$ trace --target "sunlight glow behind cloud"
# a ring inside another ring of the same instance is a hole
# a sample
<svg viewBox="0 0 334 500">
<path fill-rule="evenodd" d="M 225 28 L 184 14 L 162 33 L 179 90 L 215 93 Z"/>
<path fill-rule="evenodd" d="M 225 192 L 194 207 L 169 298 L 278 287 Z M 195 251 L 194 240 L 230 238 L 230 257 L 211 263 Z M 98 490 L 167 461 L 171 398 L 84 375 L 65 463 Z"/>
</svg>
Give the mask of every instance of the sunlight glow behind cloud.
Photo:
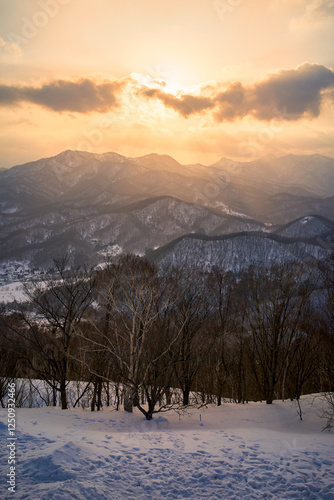
<svg viewBox="0 0 334 500">
<path fill-rule="evenodd" d="M 2 131 L 0 146 L 2 166 L 57 153 L 71 144 L 87 147 L 97 152 L 114 151 L 131 156 L 155 152 L 168 153 L 183 162 L 200 161 L 209 162 L 222 156 L 239 157 L 245 143 L 258 143 L 257 153 L 320 153 L 334 156 L 333 56 L 334 36 L 334 0 L 253 0 L 249 2 L 232 2 L 233 6 L 221 19 L 212 3 L 201 0 L 144 0 L 140 2 L 111 0 L 72 0 L 60 3 L 51 17 L 41 6 L 47 1 L 29 2 L 0 0 L 0 63 L 2 67 L 0 86 L 0 116 Z M 270 140 L 263 140 L 272 120 L 284 122 L 284 127 L 269 134 Z M 100 137 L 100 141 L 89 141 L 86 137 Z M 12 43 L 15 38 L 19 41 L 23 38 L 22 45 Z M 45 25 L 35 25 L 47 17 Z M 32 34 L 27 38 L 28 25 Z"/>
</svg>

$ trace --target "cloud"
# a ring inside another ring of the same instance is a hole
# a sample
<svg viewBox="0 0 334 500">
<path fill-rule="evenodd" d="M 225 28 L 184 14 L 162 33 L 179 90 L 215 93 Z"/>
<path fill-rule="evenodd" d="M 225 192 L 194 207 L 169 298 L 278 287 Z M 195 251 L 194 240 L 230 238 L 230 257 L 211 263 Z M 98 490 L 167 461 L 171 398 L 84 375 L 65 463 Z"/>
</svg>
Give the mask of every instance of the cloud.
<svg viewBox="0 0 334 500">
<path fill-rule="evenodd" d="M 321 65 L 306 63 L 294 70 L 283 70 L 276 74 L 270 75 L 267 80 L 255 84 L 252 90 L 252 97 L 254 100 L 254 105 L 251 111 L 256 118 L 263 119 L 268 119 L 273 118 L 273 110 L 278 110 L 282 112 L 286 108 L 286 119 L 295 120 L 306 116 L 311 117 L 315 117 L 319 116 L 324 96 L 324 91 L 334 88 L 334 71 Z"/>
<path fill-rule="evenodd" d="M 16 57 L 18 57 L 22 56 L 22 52 L 21 48 L 17 44 L 9 42 L 0 37 L 0 47 L 2 48 L 7 52 L 11 54 Z"/>
<path fill-rule="evenodd" d="M 159 86 L 150 87 L 145 83 L 141 83 L 130 77 L 112 81 L 108 80 L 100 81 L 84 78 L 76 81 L 62 80 L 55 80 L 38 87 L 30 86 L 0 85 L 0 105 L 12 105 L 28 102 L 45 107 L 55 112 L 86 113 L 98 112 L 105 113 L 114 109 L 121 109 L 121 94 L 127 86 L 134 98 L 131 108 L 136 111 L 140 108 L 143 99 L 161 101 L 165 107 L 172 109 L 185 119 L 191 116 L 209 114 L 218 122 L 232 122 L 249 116 L 261 121 L 269 121 L 273 119 L 295 120 L 318 117 L 325 102 L 333 101 L 334 89 L 334 70 L 318 64 L 306 63 L 294 69 L 286 69 L 270 75 L 265 79 L 247 86 L 239 82 L 234 82 L 222 84 L 217 82 L 200 88 L 196 93 L 180 91 L 176 94 L 168 92 L 168 83 L 159 82 Z"/>
<path fill-rule="evenodd" d="M 214 107 L 214 102 L 208 97 L 197 96 L 186 94 L 182 95 L 179 97 L 167 93 L 162 90 L 156 88 L 152 89 L 145 87 L 138 90 L 138 95 L 149 98 L 154 98 L 158 99 L 163 102 L 166 106 L 171 108 L 180 113 L 183 117 L 187 117 L 193 114 L 202 112 Z"/>
<path fill-rule="evenodd" d="M 305 63 L 296 69 L 282 70 L 277 73 L 269 75 L 268 78 L 252 85 L 245 86 L 240 82 L 235 82 L 225 85 L 221 91 L 219 83 L 217 84 L 202 88 L 202 95 L 183 94 L 178 96 L 166 93 L 162 90 L 145 88 L 140 89 L 140 95 L 149 98 L 156 98 L 185 117 L 198 113 L 205 113 L 212 109 L 217 122 L 232 121 L 249 116 L 265 121 L 276 119 L 296 120 L 306 117 L 315 117 L 319 116 L 322 104 L 328 93 L 334 89 L 334 71 L 318 64 Z"/>
<path fill-rule="evenodd" d="M 86 78 L 83 78 L 77 81 L 58 80 L 47 83 L 39 87 L 33 87 L 29 86 L 23 87 L 0 85 L 0 104 L 5 105 L 10 105 L 22 102 L 28 102 L 43 106 L 54 111 L 61 112 L 65 111 L 81 113 L 99 112 L 104 113 L 118 106 L 118 94 L 125 85 L 126 80 L 113 81 L 106 81 L 98 83 Z"/>
<path fill-rule="evenodd" d="M 334 0 L 315 0 L 307 4 L 305 13 L 301 19 L 307 22 L 314 22 L 326 19 L 334 16 Z"/>
</svg>

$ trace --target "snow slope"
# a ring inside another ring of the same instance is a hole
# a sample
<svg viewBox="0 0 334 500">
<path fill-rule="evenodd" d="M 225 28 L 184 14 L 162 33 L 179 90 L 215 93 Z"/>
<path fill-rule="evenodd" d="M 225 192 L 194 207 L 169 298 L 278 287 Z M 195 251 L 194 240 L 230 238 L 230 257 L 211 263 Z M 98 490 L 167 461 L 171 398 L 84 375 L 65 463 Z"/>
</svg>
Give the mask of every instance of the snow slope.
<svg viewBox="0 0 334 500">
<path fill-rule="evenodd" d="M 253 403 L 242 405 L 227 403 L 219 407 L 193 409 L 182 415 L 173 412 L 158 415 L 150 422 L 145 421 L 140 413 L 128 414 L 107 409 L 95 413 L 81 409 L 62 411 L 58 408 L 17 409 L 17 493 L 6 494 L 5 476 L 8 470 L 6 445 L 7 431 L 6 423 L 7 415 L 5 408 L 0 410 L 1 447 L 0 452 L 0 497 L 26 499 L 112 499 L 205 499 L 311 499 L 332 500 L 334 496 L 334 433 L 320 432 L 325 423 L 319 416 L 319 400 L 303 396 L 304 419 L 300 422 L 294 403 L 288 401 L 271 404 Z"/>
<path fill-rule="evenodd" d="M 0 303 L 6 303 L 11 302 L 15 300 L 19 302 L 24 300 L 26 298 L 24 294 L 23 284 L 20 282 L 15 282 L 0 286 Z"/>
</svg>

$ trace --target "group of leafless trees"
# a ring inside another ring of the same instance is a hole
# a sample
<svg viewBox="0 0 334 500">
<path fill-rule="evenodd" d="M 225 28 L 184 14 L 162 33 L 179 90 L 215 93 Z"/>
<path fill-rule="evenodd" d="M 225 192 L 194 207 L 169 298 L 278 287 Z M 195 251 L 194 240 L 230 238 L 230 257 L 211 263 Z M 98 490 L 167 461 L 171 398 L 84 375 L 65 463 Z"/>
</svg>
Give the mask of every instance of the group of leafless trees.
<svg viewBox="0 0 334 500">
<path fill-rule="evenodd" d="M 334 257 L 311 269 L 299 264 L 276 264 L 269 268 L 251 268 L 237 275 L 215 268 L 210 271 L 161 267 L 133 255 L 125 255 L 107 264 L 103 270 L 69 269 L 65 258 L 55 263 L 56 275 L 46 282 L 38 281 L 26 285 L 27 302 L 11 310 L 3 310 L 1 322 L 0 373 L 0 401 L 5 396 L 7 383 L 18 376 L 45 380 L 53 392 L 53 405 L 59 400 L 63 409 L 68 408 L 67 387 L 71 381 L 82 381 L 82 395 L 90 388 L 92 410 L 101 408 L 105 401 L 109 404 L 110 386 L 115 396 L 117 409 L 121 402 L 127 412 L 135 406 L 150 420 L 153 414 L 177 406 L 184 407 L 192 403 L 196 394 L 198 403 L 216 402 L 219 406 L 226 397 L 241 403 L 251 400 L 264 400 L 269 404 L 276 398 L 299 398 L 303 393 L 333 391 L 334 375 Z"/>
</svg>

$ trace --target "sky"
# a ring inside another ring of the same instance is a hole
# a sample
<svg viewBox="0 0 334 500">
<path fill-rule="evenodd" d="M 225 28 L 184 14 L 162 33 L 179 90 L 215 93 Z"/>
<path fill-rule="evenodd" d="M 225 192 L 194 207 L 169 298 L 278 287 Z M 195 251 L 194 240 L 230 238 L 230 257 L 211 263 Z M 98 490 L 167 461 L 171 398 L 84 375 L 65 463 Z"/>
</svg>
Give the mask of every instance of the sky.
<svg viewBox="0 0 334 500">
<path fill-rule="evenodd" d="M 152 153 L 172 155 L 178 162 L 211 164 L 224 157 L 240 161 L 250 161 L 268 154 L 279 156 L 287 154 L 319 154 L 334 157 L 334 0 L 95 0 L 0 0 L 0 169 L 54 155 L 68 149 L 100 153 L 113 151 L 131 158 Z"/>
</svg>

